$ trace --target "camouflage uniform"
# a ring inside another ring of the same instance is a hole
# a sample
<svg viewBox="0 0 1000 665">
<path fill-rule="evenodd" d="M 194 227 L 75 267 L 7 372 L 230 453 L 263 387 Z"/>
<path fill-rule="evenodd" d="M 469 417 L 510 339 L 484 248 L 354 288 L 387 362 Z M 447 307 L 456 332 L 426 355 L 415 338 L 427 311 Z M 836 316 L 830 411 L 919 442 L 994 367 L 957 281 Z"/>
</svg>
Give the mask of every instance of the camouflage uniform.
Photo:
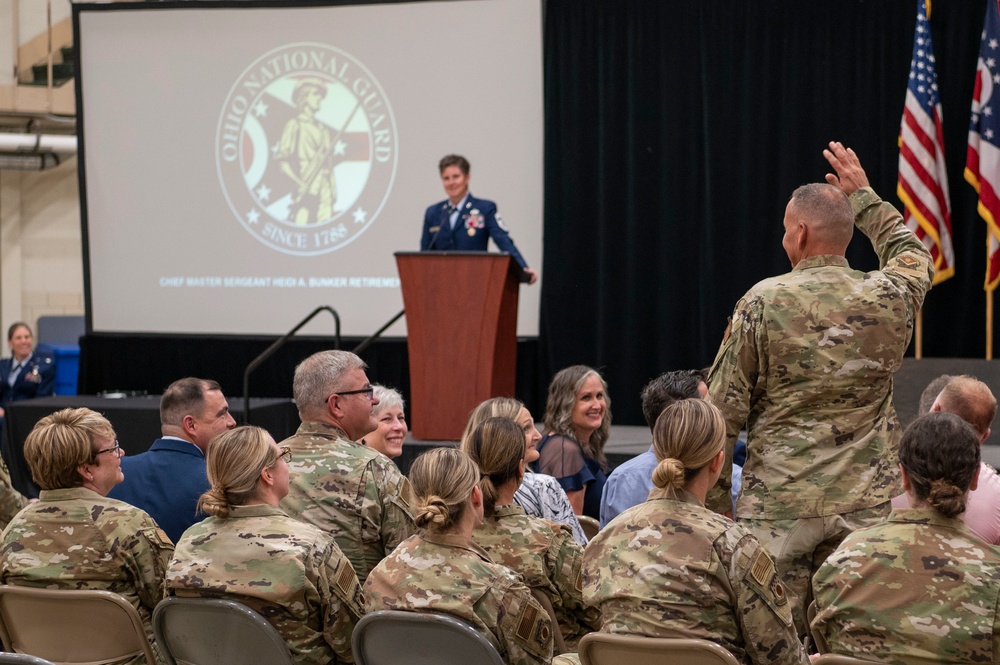
<svg viewBox="0 0 1000 665">
<path fill-rule="evenodd" d="M 290 447 L 294 459 L 289 465 L 290 478 L 289 493 L 279 504 L 291 517 L 312 524 L 332 536 L 351 563 L 360 581 L 364 582 L 370 570 L 402 541 L 415 532 L 410 511 L 410 483 L 389 459 L 376 451 L 348 439 L 344 433 L 334 426 L 317 422 L 304 422 L 293 436 L 279 444 Z"/>
<path fill-rule="evenodd" d="M 105 590 L 121 595 L 137 609 L 149 640 L 154 642 L 150 620 L 153 608 L 164 596 L 164 574 L 173 549 L 171 541 L 147 513 L 126 503 L 104 497 L 86 488 L 73 488 L 41 491 L 40 500 L 21 511 L 4 531 L 0 545 L 0 584 L 75 590 Z M 144 658 L 140 657 L 130 662 L 143 664 Z"/>
<path fill-rule="evenodd" d="M 505 663 L 512 665 L 548 664 L 553 656 L 552 626 L 548 615 L 517 576 L 505 567 L 494 563 L 479 546 L 460 535 L 424 533 L 406 540 L 372 570 L 365 584 L 368 611 L 384 610 L 431 611 L 453 615 L 467 622 L 494 641 Z"/>
<path fill-rule="evenodd" d="M 809 662 L 794 629 L 785 592 L 769 556 L 747 529 L 704 507 L 694 496 L 681 490 L 681 499 L 653 498 L 622 513 L 594 537 L 585 549 L 583 565 L 583 600 L 601 610 L 603 619 L 602 632 L 661 637 L 708 639 L 721 645 L 743 663 L 785 665 Z"/>
<path fill-rule="evenodd" d="M 789 587 L 797 622 L 804 631 L 801 608 L 807 601 L 813 564 L 812 551 L 828 539 L 831 552 L 842 537 L 840 521 L 832 525 L 834 533 L 818 527 L 819 540 L 782 550 L 783 541 L 775 538 L 806 518 L 846 515 L 847 530 L 872 517 L 868 513 L 850 517 L 851 512 L 877 509 L 879 518 L 889 513 L 888 503 L 899 491 L 896 449 L 901 430 L 892 403 L 892 374 L 898 370 L 911 337 L 914 316 L 931 284 L 933 270 L 930 255 L 892 206 L 883 202 L 870 188 L 862 188 L 850 196 L 857 227 L 870 238 L 881 262 L 882 270 L 865 273 L 851 269 L 845 258 L 829 254 L 801 260 L 790 273 L 759 282 L 737 303 L 732 322 L 709 376 L 709 391 L 727 421 L 727 464 L 708 504 L 718 511 L 729 509 L 728 480 L 733 447 L 742 426 L 748 428 L 747 455 L 736 515 L 768 547 Z"/>
<path fill-rule="evenodd" d="M 13 518 L 22 508 L 28 504 L 28 499 L 22 495 L 13 487 L 9 472 L 6 465 L 2 459 L 0 459 L 0 530 L 6 527 Z"/>
<path fill-rule="evenodd" d="M 178 543 L 167 574 L 166 586 L 178 596 L 230 597 L 251 607 L 271 622 L 286 641 L 297 663 L 305 665 L 323 665 L 327 663 L 353 663 L 351 636 L 354 626 L 363 614 L 364 596 L 349 562 L 332 538 L 315 527 L 290 518 L 277 507 L 262 504 L 234 507 L 229 518 L 210 517 L 188 528 Z"/>
<path fill-rule="evenodd" d="M 554 609 L 566 646 L 573 649 L 584 635 L 600 628 L 600 613 L 595 609 L 586 607 L 581 597 L 580 578 L 583 549 L 573 539 L 572 532 L 567 526 L 529 516 L 518 506 L 511 505 L 497 508 L 494 516 L 486 518 L 474 531 L 473 540 L 489 554 L 491 559 L 520 574 L 527 586 L 540 591 L 548 597 Z"/>
<path fill-rule="evenodd" d="M 959 519 L 946 518 L 928 507 L 893 512 L 886 523 L 857 531 L 847 537 L 836 552 L 820 567 L 813 582 L 817 614 L 812 624 L 815 632 L 824 636 L 831 652 L 891 663 L 1000 663 L 1000 550 L 979 540 Z"/>
</svg>

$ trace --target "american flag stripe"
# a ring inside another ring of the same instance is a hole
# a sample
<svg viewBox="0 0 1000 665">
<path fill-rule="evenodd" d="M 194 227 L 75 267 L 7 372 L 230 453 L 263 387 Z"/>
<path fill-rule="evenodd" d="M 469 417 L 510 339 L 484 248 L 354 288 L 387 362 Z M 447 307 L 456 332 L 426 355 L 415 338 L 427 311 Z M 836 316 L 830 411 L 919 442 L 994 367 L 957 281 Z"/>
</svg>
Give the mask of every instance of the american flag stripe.
<svg viewBox="0 0 1000 665">
<path fill-rule="evenodd" d="M 934 284 L 940 283 L 954 274 L 954 253 L 952 244 L 949 193 L 946 173 L 941 122 L 942 111 L 938 95 L 930 28 L 923 0 L 918 0 L 918 12 L 910 72 L 899 136 L 900 151 L 897 193 L 904 206 L 904 221 L 930 251 L 935 263 Z"/>
<path fill-rule="evenodd" d="M 941 210 L 947 208 L 947 202 L 944 197 L 944 192 L 938 187 L 933 174 L 927 171 L 905 143 L 900 151 L 903 153 L 899 168 L 902 175 L 900 185 L 919 198 L 921 210 L 926 214 L 930 214 L 930 208 L 936 212 L 935 216 L 939 216 Z M 910 183 L 916 183 L 924 185 L 914 190 Z"/>
<path fill-rule="evenodd" d="M 933 157 L 937 149 L 933 138 L 937 133 L 937 128 L 931 118 L 923 113 L 914 114 L 910 108 L 919 108 L 920 102 L 913 96 L 912 92 L 908 90 L 904 112 L 902 130 L 904 134 L 909 130 L 914 141 L 914 148 L 923 147 L 923 155 Z"/>
<path fill-rule="evenodd" d="M 940 242 L 938 230 L 931 222 L 942 217 L 942 210 L 947 211 L 947 201 L 941 188 L 937 187 L 931 176 L 919 163 L 916 163 L 905 157 L 900 160 L 900 180 L 899 185 L 907 195 L 908 200 L 907 205 L 908 212 L 921 221 L 925 231 L 935 238 L 935 242 Z M 911 184 L 916 182 L 923 183 L 923 187 L 914 188 Z M 905 143 L 901 151 L 909 152 Z"/>
</svg>

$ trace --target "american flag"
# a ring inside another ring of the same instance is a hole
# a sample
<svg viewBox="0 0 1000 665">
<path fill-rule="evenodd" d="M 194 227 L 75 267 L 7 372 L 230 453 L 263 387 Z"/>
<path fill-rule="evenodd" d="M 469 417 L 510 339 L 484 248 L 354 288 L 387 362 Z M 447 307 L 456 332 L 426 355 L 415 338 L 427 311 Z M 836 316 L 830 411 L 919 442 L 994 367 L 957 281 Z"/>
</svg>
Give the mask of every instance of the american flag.
<svg viewBox="0 0 1000 665">
<path fill-rule="evenodd" d="M 899 138 L 900 151 L 897 193 L 904 205 L 904 221 L 930 251 L 935 265 L 934 285 L 954 275 L 954 254 L 952 242 L 949 194 L 945 163 L 942 128 L 942 112 L 938 90 L 930 27 L 924 0 L 918 0 L 918 10 L 910 72 Z"/>
<path fill-rule="evenodd" d="M 1000 282 L 1000 200 L 1000 117 L 993 94 L 996 85 L 1000 83 L 997 60 L 1000 55 L 1000 8 L 997 0 L 990 0 L 987 8 L 975 81 L 965 176 L 979 194 L 978 211 L 987 223 L 987 267 L 984 289 L 992 292 Z"/>
</svg>

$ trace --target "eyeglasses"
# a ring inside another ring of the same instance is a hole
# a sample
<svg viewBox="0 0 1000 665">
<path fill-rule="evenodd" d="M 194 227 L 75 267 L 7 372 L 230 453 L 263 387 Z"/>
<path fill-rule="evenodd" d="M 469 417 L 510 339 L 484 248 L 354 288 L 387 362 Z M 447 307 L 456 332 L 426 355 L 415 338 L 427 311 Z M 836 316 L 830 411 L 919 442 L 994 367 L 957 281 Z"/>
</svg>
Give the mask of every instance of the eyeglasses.
<svg viewBox="0 0 1000 665">
<path fill-rule="evenodd" d="M 269 469 L 274 467 L 277 465 L 278 461 L 283 459 L 288 465 L 292 460 L 292 454 L 288 446 L 280 446 L 279 449 L 280 453 L 272 462 L 264 467 Z"/>
<path fill-rule="evenodd" d="M 364 394 L 369 401 L 372 401 L 374 396 L 374 388 L 370 386 L 369 387 L 355 390 L 347 391 L 335 392 L 328 396 L 327 401 L 328 402 L 330 398 L 335 395 L 344 396 L 358 394 Z"/>
<path fill-rule="evenodd" d="M 113 453 L 118 457 L 118 451 L 123 450 L 116 438 L 114 447 L 96 451 L 94 454 L 95 460 L 97 455 L 105 453 Z"/>
</svg>

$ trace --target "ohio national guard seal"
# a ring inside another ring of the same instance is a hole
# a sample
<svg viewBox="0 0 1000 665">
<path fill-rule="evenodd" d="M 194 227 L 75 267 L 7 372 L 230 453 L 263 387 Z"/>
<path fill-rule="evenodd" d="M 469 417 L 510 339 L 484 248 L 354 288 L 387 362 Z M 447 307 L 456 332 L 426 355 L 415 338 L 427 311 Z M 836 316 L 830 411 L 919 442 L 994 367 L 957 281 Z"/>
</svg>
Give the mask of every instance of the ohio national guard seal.
<svg viewBox="0 0 1000 665">
<path fill-rule="evenodd" d="M 298 255 L 317 255 L 340 249 L 362 234 L 378 217 L 394 180 L 397 158 L 397 128 L 387 97 L 373 74 L 360 62 L 338 48 L 318 43 L 292 43 L 263 54 L 245 70 L 233 86 L 220 113 L 216 139 L 217 170 L 224 195 L 240 224 L 261 242 L 281 252 Z"/>
</svg>

